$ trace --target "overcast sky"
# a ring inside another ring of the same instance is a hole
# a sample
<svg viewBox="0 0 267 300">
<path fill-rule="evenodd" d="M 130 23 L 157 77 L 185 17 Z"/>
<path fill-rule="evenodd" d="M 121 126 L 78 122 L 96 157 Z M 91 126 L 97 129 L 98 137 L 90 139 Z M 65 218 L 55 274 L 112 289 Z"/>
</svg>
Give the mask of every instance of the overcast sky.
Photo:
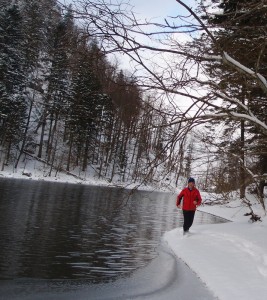
<svg viewBox="0 0 267 300">
<path fill-rule="evenodd" d="M 129 0 L 129 3 L 134 7 L 133 11 L 138 14 L 140 19 L 146 18 L 147 19 L 156 18 L 152 21 L 162 22 L 163 24 L 165 18 L 169 16 L 173 16 L 172 17 L 180 15 L 187 16 L 189 15 L 188 11 L 184 8 L 178 3 L 174 0 Z M 127 70 L 131 72 L 132 63 L 131 63 L 126 55 L 121 56 L 117 56 L 120 66 L 123 70 Z M 192 103 L 186 98 L 179 96 L 179 107 L 182 109 L 187 109 Z M 158 60 L 158 58 L 150 53 L 145 57 L 150 61 L 152 55 L 152 60 L 157 62 L 160 66 L 164 67 L 164 63 L 162 60 Z M 193 8 L 196 8 L 196 0 L 184 0 L 184 3 Z M 190 37 L 185 34 L 179 34 L 179 41 L 187 41 Z M 162 54 L 167 61 L 169 59 L 173 61 L 173 56 L 166 54 Z M 199 90 L 195 92 L 197 96 L 203 92 Z M 177 18 L 175 22 L 179 22 Z M 194 68 L 192 68 L 192 72 L 194 72 Z M 192 111 L 196 111 L 193 108 Z M 191 92 L 194 94 L 194 91 Z"/>
<path fill-rule="evenodd" d="M 152 22 L 164 23 L 164 19 L 170 16 L 184 15 L 185 16 L 189 14 L 176 0 L 108 0 L 115 3 L 123 2 L 128 3 L 132 6 L 137 19 L 141 20 L 145 19 Z M 131 66 L 129 59 L 126 55 L 116 55 L 116 58 L 112 55 L 108 57 L 112 60 L 114 59 L 118 61 L 121 68 L 125 70 L 131 70 Z M 192 7 L 196 7 L 196 0 L 183 0 L 186 4 Z M 70 3 L 78 1 L 76 0 L 60 0 L 60 2 L 64 3 Z M 138 36 L 138 40 L 143 37 Z"/>
<path fill-rule="evenodd" d="M 181 5 L 174 0 L 128 0 L 128 3 L 134 7 L 133 10 L 138 20 L 139 19 L 146 19 L 151 21 L 164 23 L 164 19 L 169 16 L 185 15 L 184 16 L 189 14 Z M 120 56 L 116 56 L 120 64 L 122 69 L 126 69 L 130 70 L 129 59 L 126 55 Z M 196 0 L 183 0 L 186 4 L 192 7 L 196 7 Z"/>
<path fill-rule="evenodd" d="M 180 4 L 177 3 L 176 0 L 130 0 L 129 3 L 134 6 L 136 6 L 134 10 L 144 17 L 150 18 L 153 17 L 165 18 L 168 14 L 173 16 L 184 11 Z M 190 5 L 194 6 L 195 0 L 185 0 L 186 5 Z"/>
</svg>

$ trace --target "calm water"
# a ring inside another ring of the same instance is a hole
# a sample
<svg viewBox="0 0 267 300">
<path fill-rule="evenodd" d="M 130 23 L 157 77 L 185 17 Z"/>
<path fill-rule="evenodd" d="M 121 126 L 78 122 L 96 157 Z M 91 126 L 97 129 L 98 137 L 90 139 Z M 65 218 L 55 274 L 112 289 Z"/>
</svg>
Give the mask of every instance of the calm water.
<svg viewBox="0 0 267 300">
<path fill-rule="evenodd" d="M 182 225 L 182 216 L 175 208 L 175 195 L 165 193 L 145 192 L 137 192 L 132 195 L 120 189 L 32 181 L 28 180 L 20 180 L 0 179 L 0 279 L 17 279 L 21 278 L 42 279 L 82 279 L 94 283 L 105 282 L 127 276 L 141 267 L 146 265 L 157 256 L 157 247 L 164 232 Z M 195 224 L 214 223 L 223 222 L 224 220 L 197 211 Z"/>
</svg>

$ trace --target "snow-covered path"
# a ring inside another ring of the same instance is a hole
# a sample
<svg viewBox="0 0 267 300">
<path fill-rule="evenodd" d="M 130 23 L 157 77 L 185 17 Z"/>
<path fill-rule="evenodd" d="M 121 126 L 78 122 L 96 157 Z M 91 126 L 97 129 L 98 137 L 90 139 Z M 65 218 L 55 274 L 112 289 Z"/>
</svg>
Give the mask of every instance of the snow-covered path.
<svg viewBox="0 0 267 300">
<path fill-rule="evenodd" d="M 183 260 L 201 279 L 212 292 L 221 300 L 247 300 L 259 300 L 266 299 L 267 291 L 267 242 L 266 233 L 267 229 L 265 217 L 262 222 L 254 224 L 248 223 L 248 218 L 242 218 L 235 222 L 212 225 L 205 225 L 193 226 L 191 235 L 183 236 L 181 229 L 176 229 L 166 233 L 163 237 L 177 257 Z"/>
</svg>

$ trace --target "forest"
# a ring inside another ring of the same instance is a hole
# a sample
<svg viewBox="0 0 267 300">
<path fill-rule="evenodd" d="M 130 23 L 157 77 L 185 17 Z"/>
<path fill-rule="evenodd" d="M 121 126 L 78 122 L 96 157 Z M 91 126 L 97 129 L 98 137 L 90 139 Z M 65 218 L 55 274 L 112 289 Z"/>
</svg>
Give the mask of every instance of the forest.
<svg viewBox="0 0 267 300">
<path fill-rule="evenodd" d="M 161 103 L 151 94 L 144 94 L 141 88 L 136 84 L 134 76 L 119 68 L 118 63 L 111 63 L 98 45 L 98 40 L 81 26 L 76 25 L 71 7 L 64 8 L 52 0 L 24 0 L 20 1 L 1 1 L 0 24 L 1 52 L 0 61 L 1 82 L 0 91 L 0 159 L 2 172 L 8 165 L 16 169 L 20 165 L 27 166 L 27 160 L 38 159 L 47 166 L 47 177 L 63 170 L 84 177 L 93 172 L 95 176 L 111 181 L 115 180 L 146 183 L 154 180 L 158 167 L 163 179 L 171 171 L 179 172 L 178 168 L 173 170 L 179 151 L 175 150 L 171 155 L 167 155 L 169 146 L 167 135 L 171 134 L 171 128 L 159 126 L 167 123 L 167 118 L 160 110 Z M 176 141 L 170 147 L 175 148 Z"/>
<path fill-rule="evenodd" d="M 54 0 L 29 0 L 7 1 L 1 0 L 0 15 L 0 37 L 1 41 L 0 66 L 0 166 L 2 171 L 9 165 L 15 169 L 33 159 L 41 160 L 47 167 L 47 175 L 51 176 L 60 171 L 78 174 L 85 177 L 92 172 L 98 177 L 112 181 L 152 183 L 159 182 L 167 185 L 171 179 L 176 186 L 180 178 L 196 175 L 201 189 L 226 194 L 234 190 L 240 190 L 240 196 L 244 199 L 246 187 L 259 194 L 262 203 L 263 191 L 267 175 L 266 112 L 266 33 L 267 7 L 257 1 L 198 1 L 194 9 L 186 5 L 186 1 L 175 1 L 186 10 L 187 16 L 176 14 L 159 22 L 139 21 L 124 2 L 113 4 L 102 1 L 72 1 L 72 5 L 68 6 Z M 135 64 L 136 70 L 130 73 L 108 58 L 110 52 L 127 54 Z M 186 33 L 191 37 L 186 40 L 182 39 Z"/>
</svg>

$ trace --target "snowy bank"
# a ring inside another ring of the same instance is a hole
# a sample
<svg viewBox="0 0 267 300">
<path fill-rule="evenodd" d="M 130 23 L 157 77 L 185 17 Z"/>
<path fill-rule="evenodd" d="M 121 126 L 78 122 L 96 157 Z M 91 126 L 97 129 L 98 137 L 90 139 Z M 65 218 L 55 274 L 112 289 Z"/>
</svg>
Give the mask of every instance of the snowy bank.
<svg viewBox="0 0 267 300">
<path fill-rule="evenodd" d="M 189 266 L 214 294 L 219 300 L 259 300 L 266 299 L 267 291 L 267 241 L 266 236 L 267 226 L 267 222 L 265 214 L 258 204 L 254 204 L 253 208 L 257 214 L 261 215 L 262 222 L 252 223 L 248 222 L 249 218 L 243 214 L 250 211 L 238 201 L 234 201 L 226 206 L 206 206 L 199 208 L 199 210 L 214 214 L 228 219 L 233 222 L 213 225 L 205 225 L 193 226 L 191 232 L 188 236 L 183 236 L 182 229 L 178 228 L 164 234 L 164 239 L 177 257 L 181 259 Z"/>
<path fill-rule="evenodd" d="M 64 172 L 57 172 L 56 176 L 54 173 L 50 176 L 48 175 L 49 171 L 49 168 L 45 168 L 38 165 L 39 166 L 31 166 L 26 169 L 22 167 L 17 169 L 10 167 L 6 167 L 4 171 L 0 171 L 0 178 L 9 178 L 18 179 L 33 180 L 53 182 L 67 183 L 72 184 L 81 184 L 98 186 L 109 187 L 125 188 L 130 190 L 135 189 L 146 191 L 167 192 L 173 191 L 176 189 L 169 184 L 159 186 L 155 186 L 151 184 L 145 184 L 137 182 L 133 183 L 129 181 L 125 182 L 122 182 L 115 179 L 111 182 L 107 179 L 103 178 L 99 178 L 97 174 L 91 174 L 94 172 L 89 173 L 79 174 L 79 172 L 73 172 L 68 174 Z"/>
</svg>

